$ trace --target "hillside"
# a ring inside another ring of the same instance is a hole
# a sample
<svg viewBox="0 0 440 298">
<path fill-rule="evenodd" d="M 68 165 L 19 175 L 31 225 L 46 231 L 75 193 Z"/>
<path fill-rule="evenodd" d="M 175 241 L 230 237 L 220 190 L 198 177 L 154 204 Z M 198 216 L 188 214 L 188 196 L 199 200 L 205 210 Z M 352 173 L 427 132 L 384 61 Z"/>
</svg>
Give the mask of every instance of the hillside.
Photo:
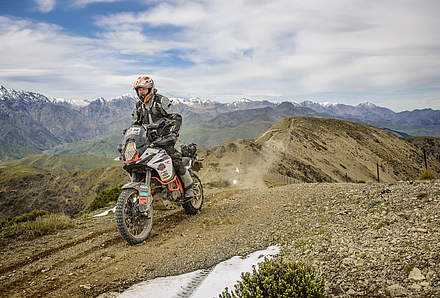
<svg viewBox="0 0 440 298">
<path fill-rule="evenodd" d="M 438 143 L 436 139 L 419 138 L 413 141 L 416 145 L 384 130 L 365 125 L 333 119 L 295 117 L 288 118 L 276 123 L 255 140 L 228 141 L 223 145 L 200 151 L 199 157 L 203 158 L 204 168 L 199 172 L 207 188 L 229 187 L 263 187 L 285 183 L 286 177 L 292 182 L 371 182 L 376 180 L 376 163 L 379 163 L 380 181 L 389 182 L 419 178 L 423 163 L 422 144 L 431 144 L 432 150 L 437 150 Z M 84 209 L 98 192 L 117 186 L 128 178 L 116 160 L 84 154 L 96 152 L 86 146 L 83 154 L 77 155 L 66 154 L 60 155 L 37 155 L 16 161 L 0 164 L 0 215 L 9 217 L 36 209 L 42 209 L 52 211 L 63 211 L 73 215 Z M 433 171 L 440 174 L 440 160 L 430 157 L 429 164 Z M 258 127 L 250 125 L 246 128 L 251 132 Z M 221 137 L 212 132 L 210 135 L 213 139 Z M 106 148 L 102 146 L 93 149 Z"/>
<path fill-rule="evenodd" d="M 229 184 L 235 179 L 246 186 L 263 185 L 270 174 L 280 174 L 302 182 L 368 182 L 376 180 L 377 163 L 379 164 L 380 180 L 384 182 L 413 179 L 419 177 L 420 171 L 423 166 L 423 153 L 417 146 L 386 131 L 374 127 L 342 120 L 317 118 L 294 117 L 296 118 L 286 118 L 275 124 L 254 141 L 250 140 L 233 141 L 221 146 L 217 146 L 207 151 L 203 173 L 208 182 L 215 184 L 223 184 L 219 179 L 226 179 Z M 430 165 L 438 173 L 440 169 L 440 161 L 434 159 Z"/>
<path fill-rule="evenodd" d="M 114 167 L 115 161 L 94 156 L 79 156 L 71 155 L 57 156 L 37 155 L 21 160 L 0 164 L 0 219 L 14 216 L 37 209 L 47 210 L 53 212 L 62 212 L 72 215 L 76 214 L 83 210 L 99 192 L 121 184 L 128 178 L 119 166 Z"/>
</svg>

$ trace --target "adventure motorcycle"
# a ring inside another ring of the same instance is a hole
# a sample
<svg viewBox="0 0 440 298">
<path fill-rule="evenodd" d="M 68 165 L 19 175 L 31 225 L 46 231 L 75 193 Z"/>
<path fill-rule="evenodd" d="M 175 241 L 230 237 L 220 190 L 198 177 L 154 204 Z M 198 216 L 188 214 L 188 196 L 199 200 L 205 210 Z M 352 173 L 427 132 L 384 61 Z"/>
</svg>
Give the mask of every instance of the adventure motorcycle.
<svg viewBox="0 0 440 298">
<path fill-rule="evenodd" d="M 181 179 L 175 172 L 171 158 L 164 149 L 156 147 L 159 129 L 167 125 L 163 120 L 154 125 L 133 125 L 125 131 L 118 149 L 121 155 L 120 159 L 124 162 L 123 167 L 130 175 L 132 181 L 122 186 L 122 191 L 118 198 L 115 213 L 117 227 L 123 239 L 132 245 L 141 243 L 149 236 L 153 222 L 153 200 L 162 200 L 166 204 L 170 203 L 182 206 L 187 214 L 193 215 L 200 211 L 204 200 L 203 187 L 200 178 L 192 171 L 201 169 L 201 164 L 197 159 L 197 146 L 193 144 L 181 146 L 182 161 L 190 173 L 193 179 L 193 198 L 185 201 L 184 195 L 185 191 Z"/>
</svg>

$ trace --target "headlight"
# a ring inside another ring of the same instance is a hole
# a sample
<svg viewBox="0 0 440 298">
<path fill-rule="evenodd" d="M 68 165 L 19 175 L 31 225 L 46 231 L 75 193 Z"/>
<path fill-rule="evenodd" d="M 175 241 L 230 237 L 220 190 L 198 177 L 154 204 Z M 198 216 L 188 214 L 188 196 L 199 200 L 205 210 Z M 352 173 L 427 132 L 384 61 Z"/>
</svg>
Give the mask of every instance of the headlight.
<svg viewBox="0 0 440 298">
<path fill-rule="evenodd" d="M 136 144 L 133 142 L 128 142 L 125 147 L 124 156 L 125 161 L 130 161 L 134 159 L 135 159 L 136 153 L 137 155 Z"/>
</svg>

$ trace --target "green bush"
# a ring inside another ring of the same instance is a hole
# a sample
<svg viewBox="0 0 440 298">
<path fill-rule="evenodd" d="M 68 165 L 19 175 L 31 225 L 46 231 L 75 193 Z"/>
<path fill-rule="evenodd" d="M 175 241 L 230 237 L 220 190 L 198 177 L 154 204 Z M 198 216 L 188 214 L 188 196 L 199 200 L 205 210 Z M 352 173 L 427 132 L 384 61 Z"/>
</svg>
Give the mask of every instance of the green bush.
<svg viewBox="0 0 440 298">
<path fill-rule="evenodd" d="M 423 180 L 431 180 L 435 178 L 435 176 L 432 170 L 430 169 L 423 169 L 420 173 L 420 179 Z"/>
<path fill-rule="evenodd" d="M 219 297 L 222 298 L 231 298 L 239 297 L 243 298 L 272 297 L 325 297 L 324 280 L 312 268 L 302 263 L 295 263 L 287 261 L 283 259 L 279 259 L 269 260 L 267 259 L 260 264 L 257 270 L 254 265 L 252 273 L 247 272 L 242 274 L 242 279 L 234 286 L 235 290 L 229 291 L 227 287 Z"/>
<path fill-rule="evenodd" d="M 25 234 L 32 237 L 45 235 L 64 229 L 69 228 L 74 226 L 73 222 L 71 218 L 63 214 L 50 214 L 45 216 L 39 217 L 34 221 L 29 221 L 17 226 L 16 230 L 18 234 Z"/>
<path fill-rule="evenodd" d="M 93 200 L 88 209 L 90 211 L 92 211 L 105 207 L 109 202 L 116 201 L 118 197 L 121 192 L 122 191 L 120 186 L 115 186 L 117 187 L 114 187 L 98 193 L 94 200 Z"/>
<path fill-rule="evenodd" d="M 51 214 L 47 211 L 41 210 L 34 210 L 32 211 L 15 217 L 10 221 L 13 223 L 20 223 L 32 221 L 36 220 L 39 216 L 40 217 Z"/>
<path fill-rule="evenodd" d="M 46 215 L 50 214 L 49 213 L 48 211 L 40 210 L 32 210 L 32 211 L 22 214 L 12 218 L 7 219 L 3 219 L 0 223 L 0 227 L 10 226 L 12 225 L 36 220 L 39 217 Z"/>
</svg>

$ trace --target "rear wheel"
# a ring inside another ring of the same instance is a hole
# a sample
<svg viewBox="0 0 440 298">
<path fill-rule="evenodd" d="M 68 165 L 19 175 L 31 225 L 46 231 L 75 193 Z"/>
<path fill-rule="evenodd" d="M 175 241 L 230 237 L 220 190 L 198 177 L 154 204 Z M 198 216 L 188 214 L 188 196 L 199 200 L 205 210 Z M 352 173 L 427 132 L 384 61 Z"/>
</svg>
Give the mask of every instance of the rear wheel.
<svg viewBox="0 0 440 298">
<path fill-rule="evenodd" d="M 124 240 L 125 240 L 131 245 L 139 244 L 146 240 L 151 232 L 153 220 L 153 210 L 152 205 L 146 212 L 140 212 L 138 207 L 139 205 L 139 195 L 137 189 L 124 189 L 119 196 L 116 205 L 115 216 L 118 230 Z"/>
<path fill-rule="evenodd" d="M 186 214 L 193 215 L 197 214 L 201 209 L 204 201 L 203 186 L 201 181 L 199 178 L 195 173 L 191 172 L 191 175 L 193 179 L 193 189 L 194 197 L 190 200 L 189 201 L 184 203 L 183 206 L 184 209 Z"/>
</svg>

